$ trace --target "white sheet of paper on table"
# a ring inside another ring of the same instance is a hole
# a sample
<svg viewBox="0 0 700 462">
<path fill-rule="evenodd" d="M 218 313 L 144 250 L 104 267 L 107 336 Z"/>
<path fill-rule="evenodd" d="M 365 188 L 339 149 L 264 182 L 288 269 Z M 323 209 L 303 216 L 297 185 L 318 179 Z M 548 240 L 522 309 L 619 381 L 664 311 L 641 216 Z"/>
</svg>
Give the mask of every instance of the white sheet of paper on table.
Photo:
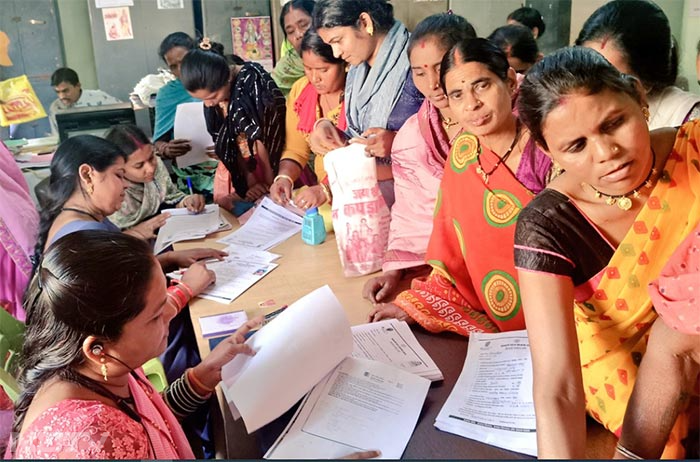
<svg viewBox="0 0 700 462">
<path fill-rule="evenodd" d="M 274 203 L 269 197 L 265 197 L 261 203 L 257 206 L 254 213 L 243 226 L 218 241 L 227 245 L 245 246 L 263 250 L 267 250 L 279 244 L 294 235 L 300 232 L 303 219 L 299 216 L 283 207 Z"/>
<path fill-rule="evenodd" d="M 190 140 L 191 150 L 187 153 L 176 158 L 179 169 L 207 161 L 215 160 L 206 155 L 206 148 L 214 144 L 211 136 L 207 130 L 203 109 L 203 102 L 192 102 L 188 103 L 181 103 L 177 107 L 174 124 L 174 139 L 186 139 Z"/>
<path fill-rule="evenodd" d="M 202 238 L 208 234 L 220 230 L 225 221 L 220 217 L 218 204 L 209 204 L 201 213 L 195 214 L 190 212 L 185 208 L 165 209 L 161 213 L 168 213 L 171 215 L 163 226 L 159 229 L 154 248 L 154 253 L 157 254 L 161 252 L 170 245 L 176 242 Z"/>
<path fill-rule="evenodd" d="M 474 333 L 470 335 L 468 352 L 463 369 L 451 393 L 436 418 L 435 425 L 438 429 L 513 451 L 537 456 L 537 443 L 534 404 L 532 396 L 532 365 L 527 332 L 522 330 L 494 334 L 486 333 Z"/>
<path fill-rule="evenodd" d="M 377 361 L 348 357 L 312 390 L 288 426 L 264 457 L 272 459 L 337 459 L 345 457 L 355 452 L 375 449 L 380 450 L 382 459 L 400 459 L 414 430 L 430 385 L 429 380 L 387 364 Z"/>
<path fill-rule="evenodd" d="M 256 352 L 255 356 L 238 355 L 222 368 L 222 388 L 228 401 L 232 402 L 242 417 L 249 434 L 280 416 L 295 404 L 352 351 L 353 341 L 349 322 L 342 306 L 328 286 L 324 286 L 310 293 L 293 303 L 271 322 L 246 341 Z"/>
</svg>

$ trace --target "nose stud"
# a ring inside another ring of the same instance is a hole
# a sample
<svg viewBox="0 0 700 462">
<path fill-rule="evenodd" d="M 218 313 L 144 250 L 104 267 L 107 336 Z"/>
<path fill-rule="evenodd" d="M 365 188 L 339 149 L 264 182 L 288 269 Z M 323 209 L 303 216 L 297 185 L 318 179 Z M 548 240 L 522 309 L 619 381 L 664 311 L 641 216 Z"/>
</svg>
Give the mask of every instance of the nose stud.
<svg viewBox="0 0 700 462">
<path fill-rule="evenodd" d="M 612 145 L 611 149 L 612 153 L 617 154 L 619 151 L 619 147 L 616 145 Z"/>
</svg>

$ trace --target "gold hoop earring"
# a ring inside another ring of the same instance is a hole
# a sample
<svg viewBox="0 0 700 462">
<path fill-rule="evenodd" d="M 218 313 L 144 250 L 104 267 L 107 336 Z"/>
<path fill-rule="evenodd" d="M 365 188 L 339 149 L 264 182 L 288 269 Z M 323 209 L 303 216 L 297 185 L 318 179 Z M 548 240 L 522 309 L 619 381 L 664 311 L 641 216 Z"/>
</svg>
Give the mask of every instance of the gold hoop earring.
<svg viewBox="0 0 700 462">
<path fill-rule="evenodd" d="M 100 369 L 103 376 L 105 382 L 108 382 L 108 368 L 105 362 L 105 359 L 103 355 L 100 360 L 101 362 L 101 364 Z"/>
<path fill-rule="evenodd" d="M 648 106 L 645 106 L 641 108 L 642 112 L 642 113 L 647 123 L 650 119 L 650 112 Z"/>
</svg>

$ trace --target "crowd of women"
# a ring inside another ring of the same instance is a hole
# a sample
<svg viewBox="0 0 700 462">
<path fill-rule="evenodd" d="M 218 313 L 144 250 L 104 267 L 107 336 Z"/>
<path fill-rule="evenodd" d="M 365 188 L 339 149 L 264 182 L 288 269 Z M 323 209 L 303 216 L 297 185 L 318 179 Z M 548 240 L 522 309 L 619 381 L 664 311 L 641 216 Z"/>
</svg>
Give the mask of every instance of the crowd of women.
<svg viewBox="0 0 700 462">
<path fill-rule="evenodd" d="M 153 254 L 149 243 L 168 217 L 160 209 L 180 206 L 197 213 L 211 200 L 239 216 L 267 193 L 281 205 L 293 201 L 304 210 L 334 201 L 322 160 L 327 152 L 351 143 L 364 145 L 365 155 L 375 158 L 378 188 L 392 215 L 382 272 L 366 282 L 362 295 L 373 304 L 367 321 L 398 318 L 435 332 L 472 333 L 527 329 L 532 354 L 539 457 L 584 458 L 587 414 L 620 438 L 615 456 L 633 458 L 685 457 L 689 435 L 696 435 L 700 362 L 700 162 L 700 96 L 676 88 L 679 51 L 664 12 L 649 0 L 614 0 L 600 7 L 585 23 L 574 46 L 541 56 L 536 41 L 546 30 L 540 14 L 528 7 L 517 10 L 487 38 L 479 38 L 468 20 L 450 12 L 426 17 L 410 34 L 385 0 L 291 0 L 283 7 L 280 22 L 287 39 L 286 53 L 271 75 L 259 65 L 225 53 L 222 45 L 176 32 L 165 38 L 158 52 L 175 77 L 157 96 L 154 140 L 134 126 L 116 126 L 102 139 L 87 135 L 65 140 L 53 156 L 48 201 L 38 215 L 8 151 L 0 145 L 0 181 L 10 199 L 0 202 L 1 283 L 3 308 L 27 324 L 9 455 L 19 458 L 188 458 L 212 453 L 206 404 L 221 376 L 221 366 L 238 354 L 255 354 L 244 342 L 244 335 L 261 321 L 255 318 L 200 360 L 186 304 L 216 279 L 201 260 L 226 256 L 209 248 Z M 190 150 L 190 141 L 172 137 L 177 104 L 202 100 L 207 128 L 212 136 L 211 161 L 180 170 L 176 159 Z M 164 364 L 170 385 L 160 394 L 148 383 L 139 366 L 158 355 Z M 186 267 L 182 282 L 167 286 L 165 272 Z M 372 451 L 351 457 L 375 457 Z"/>
</svg>

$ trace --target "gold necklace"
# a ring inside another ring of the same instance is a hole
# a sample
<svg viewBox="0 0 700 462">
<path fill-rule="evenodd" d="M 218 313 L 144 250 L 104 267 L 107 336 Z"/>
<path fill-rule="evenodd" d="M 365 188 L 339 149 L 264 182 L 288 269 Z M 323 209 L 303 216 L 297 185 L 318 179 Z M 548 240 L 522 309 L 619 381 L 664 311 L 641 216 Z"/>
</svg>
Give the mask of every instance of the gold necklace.
<svg viewBox="0 0 700 462">
<path fill-rule="evenodd" d="M 632 202 L 631 198 L 638 198 L 640 194 L 639 190 L 643 188 L 649 189 L 653 186 L 651 179 L 657 172 L 655 166 L 656 156 L 652 147 L 652 161 L 651 168 L 644 181 L 638 186 L 630 192 L 620 195 L 609 195 L 599 190 L 592 185 L 583 182 L 582 185 L 588 185 L 593 191 L 596 198 L 605 198 L 605 203 L 610 206 L 615 205 L 620 209 L 624 211 L 630 210 L 632 206 Z"/>
<path fill-rule="evenodd" d="M 452 127 L 458 124 L 458 121 L 453 121 L 451 118 L 443 116 L 442 113 L 438 113 L 440 114 L 441 123 L 446 133 L 451 127 Z"/>
</svg>

